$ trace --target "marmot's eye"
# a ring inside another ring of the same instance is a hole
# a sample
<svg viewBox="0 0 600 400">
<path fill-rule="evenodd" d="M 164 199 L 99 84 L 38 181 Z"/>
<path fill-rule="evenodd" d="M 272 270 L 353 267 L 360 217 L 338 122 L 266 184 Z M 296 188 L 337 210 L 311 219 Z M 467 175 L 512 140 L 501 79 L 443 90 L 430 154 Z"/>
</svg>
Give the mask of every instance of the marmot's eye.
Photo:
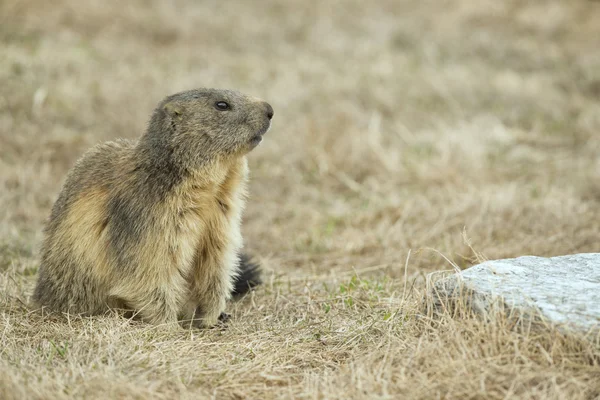
<svg viewBox="0 0 600 400">
<path fill-rule="evenodd" d="M 218 101 L 220 102 L 215 103 L 215 107 L 219 110 L 224 111 L 229 109 L 230 107 L 228 103 L 223 101 Z"/>
</svg>

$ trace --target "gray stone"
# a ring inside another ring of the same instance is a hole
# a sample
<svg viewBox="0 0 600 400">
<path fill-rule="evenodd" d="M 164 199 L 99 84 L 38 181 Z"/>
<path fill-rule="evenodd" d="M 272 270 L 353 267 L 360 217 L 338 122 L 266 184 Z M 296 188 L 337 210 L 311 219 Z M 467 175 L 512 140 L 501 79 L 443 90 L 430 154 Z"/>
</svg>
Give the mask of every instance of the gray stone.
<svg viewBox="0 0 600 400">
<path fill-rule="evenodd" d="M 437 306 L 449 299 L 456 300 L 458 296 L 467 295 L 468 304 L 477 312 L 489 314 L 494 305 L 501 304 L 503 309 L 515 310 L 523 314 L 529 314 L 533 312 L 552 324 L 560 327 L 581 331 L 600 330 L 600 253 L 586 253 L 547 258 L 528 256 L 490 261 L 469 268 L 437 282 L 434 286 Z"/>
</svg>

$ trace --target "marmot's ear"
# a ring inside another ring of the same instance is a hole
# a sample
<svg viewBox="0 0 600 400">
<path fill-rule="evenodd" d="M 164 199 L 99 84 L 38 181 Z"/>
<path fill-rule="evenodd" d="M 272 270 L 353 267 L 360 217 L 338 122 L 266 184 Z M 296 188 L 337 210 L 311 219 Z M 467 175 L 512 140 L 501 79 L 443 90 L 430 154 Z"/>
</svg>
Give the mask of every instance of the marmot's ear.
<svg viewBox="0 0 600 400">
<path fill-rule="evenodd" d="M 163 108 L 167 114 L 168 114 L 173 117 L 177 117 L 181 115 L 183 110 L 182 110 L 181 106 L 180 106 L 174 102 L 169 102 L 163 106 Z"/>
</svg>

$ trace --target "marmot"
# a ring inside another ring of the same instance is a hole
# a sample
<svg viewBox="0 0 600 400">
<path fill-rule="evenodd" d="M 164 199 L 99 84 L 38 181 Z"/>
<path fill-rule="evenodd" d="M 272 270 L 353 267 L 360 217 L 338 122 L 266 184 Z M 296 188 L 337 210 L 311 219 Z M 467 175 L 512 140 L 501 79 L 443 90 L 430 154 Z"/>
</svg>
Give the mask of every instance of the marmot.
<svg viewBox="0 0 600 400">
<path fill-rule="evenodd" d="M 258 145 L 270 127 L 274 109 L 266 102 L 232 90 L 196 89 L 167 96 L 154 110 L 145 133 L 136 141 L 118 140 L 97 145 L 85 153 L 69 172 L 44 228 L 39 276 L 33 299 L 39 305 L 53 310 L 94 316 L 111 308 L 133 310 L 143 320 L 153 324 L 188 321 L 195 327 L 210 327 L 228 315 L 224 314 L 226 302 L 233 294 L 242 293 L 260 281 L 258 267 L 241 253 L 242 241 L 240 230 L 241 215 L 245 202 L 248 171 L 246 154 Z"/>
</svg>

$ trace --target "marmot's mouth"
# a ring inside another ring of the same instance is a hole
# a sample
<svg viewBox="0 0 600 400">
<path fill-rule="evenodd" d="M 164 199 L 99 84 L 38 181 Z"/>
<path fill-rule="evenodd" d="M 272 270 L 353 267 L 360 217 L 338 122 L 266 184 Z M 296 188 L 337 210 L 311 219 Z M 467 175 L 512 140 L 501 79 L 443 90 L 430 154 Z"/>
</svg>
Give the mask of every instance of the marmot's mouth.
<svg viewBox="0 0 600 400">
<path fill-rule="evenodd" d="M 257 146 L 262 140 L 262 134 L 258 134 L 251 138 L 249 144 L 250 144 L 252 148 Z"/>
<path fill-rule="evenodd" d="M 263 136 L 270 128 L 270 123 L 265 127 L 263 129 L 250 139 L 249 143 L 253 149 L 255 147 L 262 141 Z"/>
</svg>

